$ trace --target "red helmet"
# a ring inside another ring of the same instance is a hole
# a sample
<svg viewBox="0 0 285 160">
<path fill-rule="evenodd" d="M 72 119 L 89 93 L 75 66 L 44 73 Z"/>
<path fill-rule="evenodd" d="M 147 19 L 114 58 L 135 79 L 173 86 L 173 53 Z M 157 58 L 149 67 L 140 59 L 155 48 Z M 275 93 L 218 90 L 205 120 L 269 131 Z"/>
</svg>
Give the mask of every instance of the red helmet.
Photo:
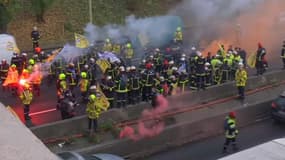
<svg viewBox="0 0 285 160">
<path fill-rule="evenodd" d="M 39 47 L 36 47 L 35 50 L 36 53 L 39 53 L 43 50 Z"/>
<path fill-rule="evenodd" d="M 235 118 L 236 117 L 236 113 L 234 112 L 230 112 L 229 115 L 230 118 Z"/>
</svg>

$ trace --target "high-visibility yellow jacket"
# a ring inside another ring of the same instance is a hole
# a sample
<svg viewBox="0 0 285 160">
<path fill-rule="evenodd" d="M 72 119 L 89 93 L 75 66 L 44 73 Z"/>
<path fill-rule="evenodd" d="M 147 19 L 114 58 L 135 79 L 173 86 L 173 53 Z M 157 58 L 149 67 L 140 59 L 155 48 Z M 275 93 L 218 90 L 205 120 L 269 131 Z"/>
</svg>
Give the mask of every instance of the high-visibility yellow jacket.
<svg viewBox="0 0 285 160">
<path fill-rule="evenodd" d="M 81 79 L 79 83 L 80 87 L 80 91 L 83 92 L 87 92 L 89 84 L 89 83 L 88 79 Z"/>
<path fill-rule="evenodd" d="M 32 91 L 27 89 L 28 90 L 25 90 L 21 93 L 19 97 L 20 97 L 21 100 L 24 105 L 28 105 L 32 102 L 33 96 L 33 95 Z"/>
<path fill-rule="evenodd" d="M 236 86 L 245 86 L 247 81 L 247 73 L 245 69 L 238 69 L 235 74 Z"/>
<path fill-rule="evenodd" d="M 175 34 L 175 40 L 182 41 L 183 39 L 183 35 L 181 31 L 176 31 Z"/>
<path fill-rule="evenodd" d="M 131 48 L 127 48 L 129 49 L 126 49 L 125 53 L 125 57 L 128 59 L 129 59 L 133 58 L 134 54 L 134 50 Z"/>
<path fill-rule="evenodd" d="M 90 119 L 98 119 L 101 113 L 101 108 L 97 106 L 96 107 L 96 102 L 94 101 L 90 101 L 87 103 L 87 107 L 86 110 L 87 114 Z"/>
<path fill-rule="evenodd" d="M 235 138 L 237 136 L 238 132 L 238 130 L 236 128 L 236 123 L 235 119 L 231 118 L 228 118 L 226 124 L 227 126 L 225 134 L 226 138 Z"/>
</svg>

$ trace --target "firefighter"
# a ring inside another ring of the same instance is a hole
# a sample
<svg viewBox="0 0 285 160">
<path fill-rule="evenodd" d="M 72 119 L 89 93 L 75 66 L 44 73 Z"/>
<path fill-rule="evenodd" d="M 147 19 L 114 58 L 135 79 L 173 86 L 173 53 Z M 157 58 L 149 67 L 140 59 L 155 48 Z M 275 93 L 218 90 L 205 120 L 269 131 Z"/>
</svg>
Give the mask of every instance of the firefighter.
<svg viewBox="0 0 285 160">
<path fill-rule="evenodd" d="M 281 53 L 281 59 L 283 63 L 283 69 L 285 69 L 285 41 L 283 41 L 283 43 Z"/>
<path fill-rule="evenodd" d="M 19 52 L 17 51 L 18 52 L 14 52 L 12 58 L 11 59 L 11 63 L 9 64 L 15 64 L 19 74 L 21 74 L 21 73 L 23 69 L 23 61 L 21 57 L 19 56 Z"/>
<path fill-rule="evenodd" d="M 156 85 L 156 90 L 155 94 L 156 93 L 163 95 L 165 98 L 169 93 L 169 85 L 167 80 L 164 80 L 166 79 L 162 76 L 160 76 L 159 79 L 158 83 Z"/>
<path fill-rule="evenodd" d="M 189 81 L 188 76 L 188 72 L 187 74 L 186 70 L 182 70 L 178 78 L 178 84 L 182 92 L 186 91 L 185 90 L 185 85 L 186 87 Z"/>
<path fill-rule="evenodd" d="M 27 53 L 22 53 L 21 56 L 23 64 L 23 68 L 26 68 L 27 66 L 28 57 Z"/>
<path fill-rule="evenodd" d="M 196 60 L 195 63 L 196 76 L 197 78 L 196 77 L 197 90 L 199 91 L 201 89 L 205 90 L 205 74 L 206 76 L 205 69 L 205 63 L 206 63 L 205 59 L 202 54 L 202 53 L 198 51 L 197 54 Z"/>
<path fill-rule="evenodd" d="M 77 72 L 75 68 L 75 67 L 74 63 L 69 63 L 67 68 L 66 69 L 66 77 L 69 87 L 69 88 L 73 93 L 73 91 L 77 84 L 77 74 L 76 74 Z"/>
<path fill-rule="evenodd" d="M 174 37 L 174 42 L 181 45 L 182 43 L 183 45 L 183 37 L 182 28 L 181 27 L 177 27 Z"/>
<path fill-rule="evenodd" d="M 90 78 L 89 76 L 90 80 L 90 84 L 92 85 L 95 85 L 96 83 L 97 68 L 97 66 L 96 62 L 94 58 L 90 58 L 89 60 L 89 64 L 90 68 L 89 72 Z"/>
<path fill-rule="evenodd" d="M 106 97 L 110 104 L 109 108 L 111 109 L 114 108 L 115 92 L 115 84 L 111 76 L 107 76 L 107 77 L 102 79 L 102 81 L 101 85 L 102 91 Z"/>
<path fill-rule="evenodd" d="M 9 85 L 7 86 L 11 87 L 12 93 L 12 95 L 17 95 L 18 84 L 19 80 L 19 73 L 17 69 L 17 66 L 14 64 L 12 64 L 9 68 L 7 78 L 3 85 L 5 86 Z"/>
<path fill-rule="evenodd" d="M 129 82 L 130 90 L 129 95 L 131 102 L 131 104 L 135 104 L 139 103 L 140 99 L 140 95 L 141 83 L 141 79 L 139 74 L 137 73 L 136 68 L 135 66 L 131 66 L 131 72 L 129 80 L 130 84 Z"/>
<path fill-rule="evenodd" d="M 242 101 L 245 97 L 245 88 L 247 80 L 247 73 L 245 69 L 244 70 L 244 66 L 243 63 L 239 63 L 239 67 L 237 71 L 236 72 L 235 76 L 236 84 L 238 91 L 239 97 Z"/>
<path fill-rule="evenodd" d="M 197 52 L 195 47 L 193 47 L 192 46 L 190 55 L 189 60 L 189 70 L 192 75 L 192 71 L 194 71 L 195 65 L 195 57 L 197 56 Z"/>
<path fill-rule="evenodd" d="M 205 79 L 205 83 L 206 87 L 208 87 L 212 85 L 212 76 L 213 76 L 212 72 L 212 68 L 210 63 L 208 62 L 206 62 L 205 65 L 205 72 L 206 74 Z"/>
<path fill-rule="evenodd" d="M 215 85 L 218 85 L 222 83 L 222 72 L 223 74 L 222 69 L 222 65 L 224 64 L 220 61 L 219 60 L 215 66 L 215 68 L 213 68 L 213 81 Z"/>
<path fill-rule="evenodd" d="M 153 70 L 152 68 L 152 64 L 148 62 L 147 64 L 146 62 L 146 69 L 142 74 L 142 79 L 141 77 L 142 81 L 141 80 L 142 84 L 142 100 L 148 102 L 150 100 L 151 100 L 152 87 L 154 86 L 154 79 L 155 75 Z"/>
<path fill-rule="evenodd" d="M 233 63 L 231 68 L 232 72 L 231 70 L 232 79 L 234 80 L 235 79 L 235 75 L 237 68 L 238 70 L 239 64 L 240 63 L 244 62 L 243 61 L 237 51 L 233 51 L 233 56 L 232 60 L 233 58 L 232 62 L 233 60 L 232 64 Z"/>
<path fill-rule="evenodd" d="M 57 89 L 58 103 L 60 98 L 61 100 L 62 98 L 64 95 L 64 94 L 68 89 L 66 78 L 66 75 L 64 73 L 60 73 L 58 77 L 57 84 Z"/>
<path fill-rule="evenodd" d="M 38 63 L 39 59 L 39 58 L 42 51 L 42 50 L 39 46 L 35 48 L 34 49 L 34 56 L 37 56 L 37 59 L 35 59 Z"/>
<path fill-rule="evenodd" d="M 212 53 L 210 52 L 208 52 L 206 58 L 205 57 L 206 62 L 211 63 L 211 61 L 213 57 L 212 58 Z"/>
<path fill-rule="evenodd" d="M 120 108 L 122 107 L 125 108 L 127 104 L 128 94 L 127 96 L 128 90 L 128 85 L 129 81 L 127 76 L 125 72 L 125 68 L 124 66 L 120 66 L 119 69 L 120 72 L 115 81 L 116 85 L 115 89 L 117 98 L 116 100 L 117 104 L 117 107 Z"/>
<path fill-rule="evenodd" d="M 265 66 L 264 59 L 265 61 L 266 49 L 260 44 L 262 43 L 258 43 L 258 48 L 256 58 L 256 66 L 255 66 L 257 71 L 257 75 L 262 75 L 265 71 Z"/>
<path fill-rule="evenodd" d="M 227 153 L 228 152 L 227 149 L 230 144 L 231 144 L 234 151 L 238 150 L 237 144 L 236 142 L 236 138 L 238 134 L 238 132 L 236 124 L 236 116 L 234 112 L 230 112 L 228 116 L 226 117 L 224 125 L 225 135 L 226 140 L 225 141 L 223 148 L 223 153 Z"/>
<path fill-rule="evenodd" d="M 121 45 L 117 43 L 116 42 L 113 46 L 113 48 L 112 52 L 116 54 L 117 55 L 121 55 Z"/>
<path fill-rule="evenodd" d="M 175 75 L 171 75 L 169 78 L 168 83 L 169 88 L 168 95 L 172 95 L 175 94 L 176 89 L 178 85 L 178 81 Z"/>
<path fill-rule="evenodd" d="M 33 71 L 33 68 L 35 64 L 35 60 L 31 58 L 30 60 L 29 58 L 29 64 L 27 68 L 27 69 L 29 72 L 30 73 L 34 72 Z"/>
<path fill-rule="evenodd" d="M 87 73 L 85 72 L 81 72 L 81 79 L 78 84 L 79 86 L 82 98 L 82 102 L 87 102 L 88 96 L 87 96 L 89 85 L 90 87 L 89 80 L 87 78 Z"/>
<path fill-rule="evenodd" d="M 159 48 L 156 48 L 154 54 L 154 60 L 155 72 L 157 73 L 161 73 L 162 69 L 162 56 Z"/>
<path fill-rule="evenodd" d="M 105 43 L 103 47 L 103 51 L 106 52 L 104 51 L 111 52 L 113 50 L 113 46 L 110 39 L 108 37 L 105 41 Z"/>
<path fill-rule="evenodd" d="M 71 91 L 69 90 L 67 90 L 64 94 L 63 98 L 60 101 L 57 109 L 59 109 L 61 113 L 61 116 L 62 120 L 71 118 L 75 116 L 75 107 L 78 105 L 75 100 L 73 96 Z"/>
<path fill-rule="evenodd" d="M 112 65 L 108 66 L 108 68 L 106 70 L 106 75 L 111 76 L 113 80 L 114 78 L 115 80 L 116 74 L 116 64 L 114 63 L 109 63 Z"/>
<path fill-rule="evenodd" d="M 222 69 L 222 81 L 223 83 L 228 81 L 231 80 L 231 75 L 233 74 L 231 74 L 233 63 L 233 59 L 231 57 L 231 51 L 230 51 L 223 60 Z"/>
<path fill-rule="evenodd" d="M 40 34 L 37 27 L 35 26 L 34 25 L 33 30 L 31 33 L 31 37 L 33 46 L 33 48 L 35 48 L 39 46 L 39 41 L 41 37 L 40 38 Z"/>
<path fill-rule="evenodd" d="M 23 90 L 20 94 L 19 98 L 20 98 L 24 106 L 24 117 L 25 121 L 28 121 L 32 118 L 29 115 L 30 109 L 30 105 L 33 99 L 33 94 L 30 87 L 26 82 L 24 85 L 23 83 Z"/>
<path fill-rule="evenodd" d="M 97 98 L 95 94 L 91 94 L 88 98 L 88 101 L 86 109 L 87 114 L 88 118 L 88 128 L 90 133 L 90 137 L 91 136 L 95 133 L 97 132 L 98 124 L 98 119 L 102 111 L 101 108 L 96 105 L 96 100 Z"/>
<path fill-rule="evenodd" d="M 126 62 L 126 64 L 131 65 L 132 65 L 132 59 L 134 56 L 134 49 L 132 47 L 131 43 L 127 43 L 126 46 L 125 50 L 124 51 L 125 58 Z"/>
<path fill-rule="evenodd" d="M 1 84 L 5 84 L 4 83 L 7 77 L 9 68 L 9 64 L 8 64 L 6 59 L 2 59 L 0 66 L 0 70 Z M 2 85 L 2 90 L 5 91 L 6 87 Z"/>
</svg>

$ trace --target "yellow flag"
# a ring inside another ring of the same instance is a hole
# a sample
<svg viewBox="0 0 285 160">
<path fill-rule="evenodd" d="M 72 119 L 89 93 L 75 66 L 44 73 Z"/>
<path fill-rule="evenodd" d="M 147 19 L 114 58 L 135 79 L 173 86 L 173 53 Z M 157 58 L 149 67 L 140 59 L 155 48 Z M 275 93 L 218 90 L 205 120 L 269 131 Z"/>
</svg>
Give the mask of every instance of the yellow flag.
<svg viewBox="0 0 285 160">
<path fill-rule="evenodd" d="M 223 58 L 224 57 L 226 56 L 226 52 L 223 48 L 221 44 L 218 44 L 220 50 Z"/>
<path fill-rule="evenodd" d="M 105 73 L 107 69 L 108 68 L 112 65 L 106 60 L 104 59 L 100 59 L 96 61 L 96 64 L 99 66 L 103 73 Z"/>
<path fill-rule="evenodd" d="M 110 104 L 107 98 L 102 91 L 100 86 L 101 85 L 97 84 L 97 91 L 100 95 L 99 97 L 98 95 L 95 103 L 97 104 L 95 105 L 106 111 L 109 107 L 110 105 Z"/>
<path fill-rule="evenodd" d="M 74 33 L 75 37 L 75 43 L 77 48 L 85 48 L 89 47 L 89 43 L 88 39 L 84 36 L 76 33 Z"/>
<path fill-rule="evenodd" d="M 256 60 L 256 54 L 255 53 L 251 53 L 248 57 L 247 59 L 247 63 L 250 68 L 255 68 Z"/>
</svg>

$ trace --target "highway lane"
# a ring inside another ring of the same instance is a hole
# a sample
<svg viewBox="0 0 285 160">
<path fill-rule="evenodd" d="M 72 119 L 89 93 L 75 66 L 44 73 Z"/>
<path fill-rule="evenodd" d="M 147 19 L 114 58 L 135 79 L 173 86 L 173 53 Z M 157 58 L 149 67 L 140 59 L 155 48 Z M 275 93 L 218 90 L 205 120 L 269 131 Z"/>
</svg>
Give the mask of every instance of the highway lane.
<svg viewBox="0 0 285 160">
<path fill-rule="evenodd" d="M 31 109 L 30 113 L 32 113 L 32 121 L 34 125 L 39 125 L 43 124 L 57 121 L 61 120 L 60 114 L 59 111 L 55 110 L 56 106 L 56 93 L 55 82 L 51 85 L 47 85 L 47 84 L 44 80 L 41 86 L 41 96 L 35 96 L 32 104 L 30 109 Z M 12 107 L 16 112 L 19 115 L 20 119 L 24 121 L 23 114 L 23 107 L 18 97 L 12 96 L 10 92 L 3 92 L 0 88 L 0 101 L 5 104 L 3 105 L 8 105 Z M 280 63 L 273 63 L 270 67 L 268 71 L 276 70 L 280 70 Z M 85 110 L 85 106 L 81 104 L 81 106 L 77 108 L 77 111 L 78 115 L 83 115 Z M 253 69 L 249 69 L 249 73 L 250 75 L 254 75 L 255 74 L 255 70 Z M 80 97 L 79 92 L 80 91 L 76 91 L 77 97 Z"/>
<path fill-rule="evenodd" d="M 222 149 L 224 141 L 224 135 L 219 136 L 210 138 L 202 140 L 198 142 L 187 144 L 177 148 L 167 151 L 155 154 L 147 158 L 142 158 L 145 160 L 203 160 L 214 160 L 225 156 L 234 153 L 230 150 L 230 154 L 222 154 Z M 274 124 L 271 119 L 267 119 L 267 120 L 248 126 L 244 128 L 240 129 L 240 133 L 238 136 L 238 144 L 241 150 L 243 150 L 256 145 L 261 144 L 268 141 L 279 138 L 285 138 L 285 124 Z"/>
</svg>

